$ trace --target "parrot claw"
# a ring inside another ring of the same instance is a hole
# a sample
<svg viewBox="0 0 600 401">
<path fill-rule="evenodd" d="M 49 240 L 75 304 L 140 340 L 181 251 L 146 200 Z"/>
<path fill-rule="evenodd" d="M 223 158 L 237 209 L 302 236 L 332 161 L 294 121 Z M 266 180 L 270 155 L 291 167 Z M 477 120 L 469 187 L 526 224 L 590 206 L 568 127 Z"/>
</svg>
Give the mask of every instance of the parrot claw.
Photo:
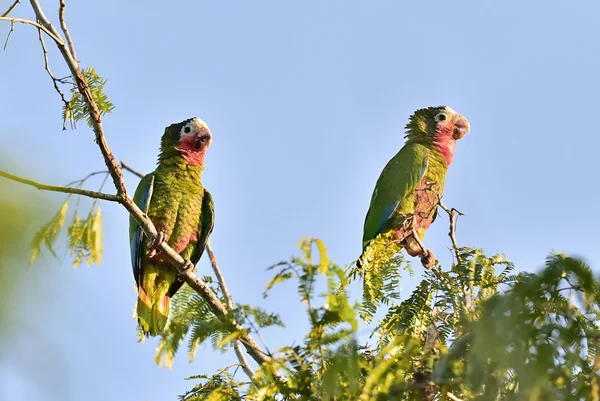
<svg viewBox="0 0 600 401">
<path fill-rule="evenodd" d="M 194 264 L 189 259 L 185 259 L 184 265 L 182 268 L 182 269 L 184 272 L 191 271 L 195 268 Z"/>
<path fill-rule="evenodd" d="M 426 249 L 425 249 L 421 256 L 421 262 L 424 267 L 428 270 L 432 270 L 434 268 L 436 260 L 435 255 L 430 250 Z"/>
<path fill-rule="evenodd" d="M 156 247 L 160 244 L 166 241 L 166 236 L 162 231 L 158 231 L 156 239 L 153 241 L 149 241 L 148 243 L 148 247 L 150 248 L 147 254 L 148 257 L 150 258 L 156 255 L 159 251 Z"/>
</svg>

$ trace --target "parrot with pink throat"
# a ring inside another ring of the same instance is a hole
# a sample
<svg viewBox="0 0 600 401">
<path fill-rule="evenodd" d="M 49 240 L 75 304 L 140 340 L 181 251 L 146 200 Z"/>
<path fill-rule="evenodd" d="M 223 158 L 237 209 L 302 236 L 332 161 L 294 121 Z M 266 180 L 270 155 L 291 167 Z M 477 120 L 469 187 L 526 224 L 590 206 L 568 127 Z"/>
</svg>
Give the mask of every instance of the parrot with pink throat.
<svg viewBox="0 0 600 401">
<path fill-rule="evenodd" d="M 431 269 L 435 264 L 435 256 L 431 251 L 423 246 L 422 242 L 426 231 L 437 215 L 437 208 L 443 192 L 446 174 L 454 155 L 456 141 L 464 137 L 470 131 L 470 125 L 468 120 L 448 106 L 421 108 L 412 114 L 406 127 L 406 142 L 400 150 L 385 166 L 376 183 L 364 224 L 363 235 L 363 251 L 357 262 L 359 268 L 372 261 L 375 256 L 369 250 L 370 243 L 380 236 L 389 236 L 390 240 L 404 248 L 409 255 L 414 257 L 419 256 L 424 267 Z"/>
<path fill-rule="evenodd" d="M 201 180 L 207 150 L 212 143 L 212 135 L 206 124 L 195 117 L 166 127 L 161 141 L 158 165 L 155 171 L 143 177 L 137 188 L 133 199 L 140 209 L 146 213 L 157 229 L 159 238 L 153 243 L 148 244 L 144 233 L 135 220 L 130 216 L 130 243 L 133 273 L 138 289 L 137 314 L 139 326 L 145 335 L 155 336 L 163 332 L 168 319 L 170 308 L 170 300 L 184 283 L 178 275 L 175 267 L 156 249 L 156 245 L 164 241 L 185 259 L 189 269 L 200 260 L 214 225 L 214 206 L 212 196 L 203 186 Z"/>
</svg>

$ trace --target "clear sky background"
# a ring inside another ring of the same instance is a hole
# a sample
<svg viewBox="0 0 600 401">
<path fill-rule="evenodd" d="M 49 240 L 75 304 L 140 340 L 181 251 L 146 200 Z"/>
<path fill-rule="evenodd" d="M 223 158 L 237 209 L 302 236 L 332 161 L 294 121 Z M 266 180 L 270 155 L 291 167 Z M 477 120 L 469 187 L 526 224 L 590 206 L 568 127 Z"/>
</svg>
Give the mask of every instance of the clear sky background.
<svg viewBox="0 0 600 401">
<path fill-rule="evenodd" d="M 599 266 L 598 229 L 600 222 L 598 179 L 600 60 L 598 47 L 600 3 L 589 1 L 422 2 L 329 0 L 325 1 L 108 1 L 67 2 L 67 18 L 82 66 L 92 66 L 109 81 L 104 89 L 117 108 L 104 119 L 107 139 L 116 157 L 146 173 L 154 169 L 160 136 L 167 125 L 196 115 L 206 121 L 214 134 L 203 179 L 216 201 L 216 225 L 211 240 L 235 301 L 263 306 L 286 315 L 287 328 L 266 329 L 263 334 L 271 349 L 302 339 L 306 317 L 291 284 L 274 290 L 270 299 L 262 300 L 263 289 L 271 274 L 264 268 L 297 253 L 297 242 L 303 235 L 323 238 L 333 259 L 344 266 L 359 255 L 362 227 L 375 181 L 384 165 L 401 148 L 407 118 L 415 109 L 445 103 L 471 120 L 471 133 L 459 142 L 446 182 L 445 203 L 467 214 L 458 223 L 458 239 L 461 245 L 483 248 L 488 255 L 502 251 L 523 270 L 537 270 L 552 248 L 582 256 L 593 266 Z M 117 205 L 103 203 L 105 250 L 103 264 L 74 270 L 62 246 L 57 260 L 47 254 L 32 266 L 15 266 L 41 275 L 43 283 L 13 302 L 34 299 L 20 316 L 21 335 L 0 347 L 0 400 L 171 400 L 194 385 L 182 379 L 192 374 L 209 373 L 236 360 L 233 355 L 222 355 L 205 346 L 190 365 L 184 348 L 171 371 L 153 364 L 156 340 L 138 344 L 132 314 L 136 297 L 130 265 L 126 211 Z M 0 166 L 51 184 L 64 184 L 104 166 L 90 129 L 82 122 L 76 131 L 61 131 L 61 104 L 45 71 L 35 29 L 18 24 L 0 61 Z M 444 263 L 450 260 L 447 222 L 444 215 L 430 228 L 425 242 Z M 53 71 L 60 77 L 69 73 L 54 48 L 48 43 Z M 54 22 L 59 2 L 42 1 L 46 13 Z M 48 206 L 49 214 L 57 210 L 64 197 L 52 194 Z M 23 2 L 12 15 L 31 18 L 28 2 Z M 0 192 L 9 197 L 14 186 L 0 180 Z M 417 280 L 403 279 L 404 297 Z M 138 180 L 127 174 L 128 189 L 133 192 Z M 199 264 L 201 274 L 210 271 L 205 257 Z M 11 25 L 3 21 L 0 32 L 7 33 Z M 42 195 L 33 189 L 26 191 L 33 198 Z M 13 1 L 0 0 L 2 10 Z M 92 181 L 87 188 L 96 189 L 100 182 Z"/>
</svg>

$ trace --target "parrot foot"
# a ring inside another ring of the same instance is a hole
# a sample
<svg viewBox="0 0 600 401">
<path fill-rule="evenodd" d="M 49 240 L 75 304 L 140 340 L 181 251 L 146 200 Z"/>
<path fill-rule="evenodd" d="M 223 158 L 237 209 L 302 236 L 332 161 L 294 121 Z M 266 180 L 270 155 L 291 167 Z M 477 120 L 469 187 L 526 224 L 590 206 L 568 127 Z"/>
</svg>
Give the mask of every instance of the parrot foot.
<svg viewBox="0 0 600 401">
<path fill-rule="evenodd" d="M 184 272 L 191 271 L 193 271 L 195 267 L 193 263 L 189 259 L 185 259 L 184 264 L 184 265 L 181 270 Z"/>
<path fill-rule="evenodd" d="M 421 255 L 421 262 L 424 267 L 428 270 L 432 270 L 435 266 L 436 259 L 434 254 L 433 253 L 433 252 L 428 249 L 425 249 L 423 253 Z"/>
<path fill-rule="evenodd" d="M 160 244 L 166 241 L 166 236 L 162 231 L 158 231 L 156 239 L 153 241 L 149 241 L 148 243 L 148 247 L 150 248 L 147 254 L 148 257 L 150 258 L 156 255 L 159 251 L 156 247 Z"/>
</svg>

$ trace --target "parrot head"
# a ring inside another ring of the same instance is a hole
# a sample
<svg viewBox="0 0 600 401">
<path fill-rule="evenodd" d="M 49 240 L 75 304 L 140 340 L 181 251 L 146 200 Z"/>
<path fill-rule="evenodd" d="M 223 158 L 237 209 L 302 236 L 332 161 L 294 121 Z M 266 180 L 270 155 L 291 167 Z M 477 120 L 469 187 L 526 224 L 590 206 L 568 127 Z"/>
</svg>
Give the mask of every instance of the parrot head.
<svg viewBox="0 0 600 401">
<path fill-rule="evenodd" d="M 204 160 L 206 152 L 212 141 L 212 135 L 206 124 L 200 118 L 194 117 L 178 123 L 172 124 L 166 128 L 162 138 L 161 149 L 161 153 L 171 154 L 174 150 L 185 159 L 191 165 L 204 165 Z"/>
<path fill-rule="evenodd" d="M 413 113 L 407 126 L 407 138 L 427 144 L 431 144 L 441 152 L 448 165 L 451 163 L 454 153 L 456 141 L 462 138 L 469 133 L 470 128 L 470 124 L 468 120 L 448 106 L 439 106 L 437 107 L 430 107 L 418 110 Z"/>
</svg>

